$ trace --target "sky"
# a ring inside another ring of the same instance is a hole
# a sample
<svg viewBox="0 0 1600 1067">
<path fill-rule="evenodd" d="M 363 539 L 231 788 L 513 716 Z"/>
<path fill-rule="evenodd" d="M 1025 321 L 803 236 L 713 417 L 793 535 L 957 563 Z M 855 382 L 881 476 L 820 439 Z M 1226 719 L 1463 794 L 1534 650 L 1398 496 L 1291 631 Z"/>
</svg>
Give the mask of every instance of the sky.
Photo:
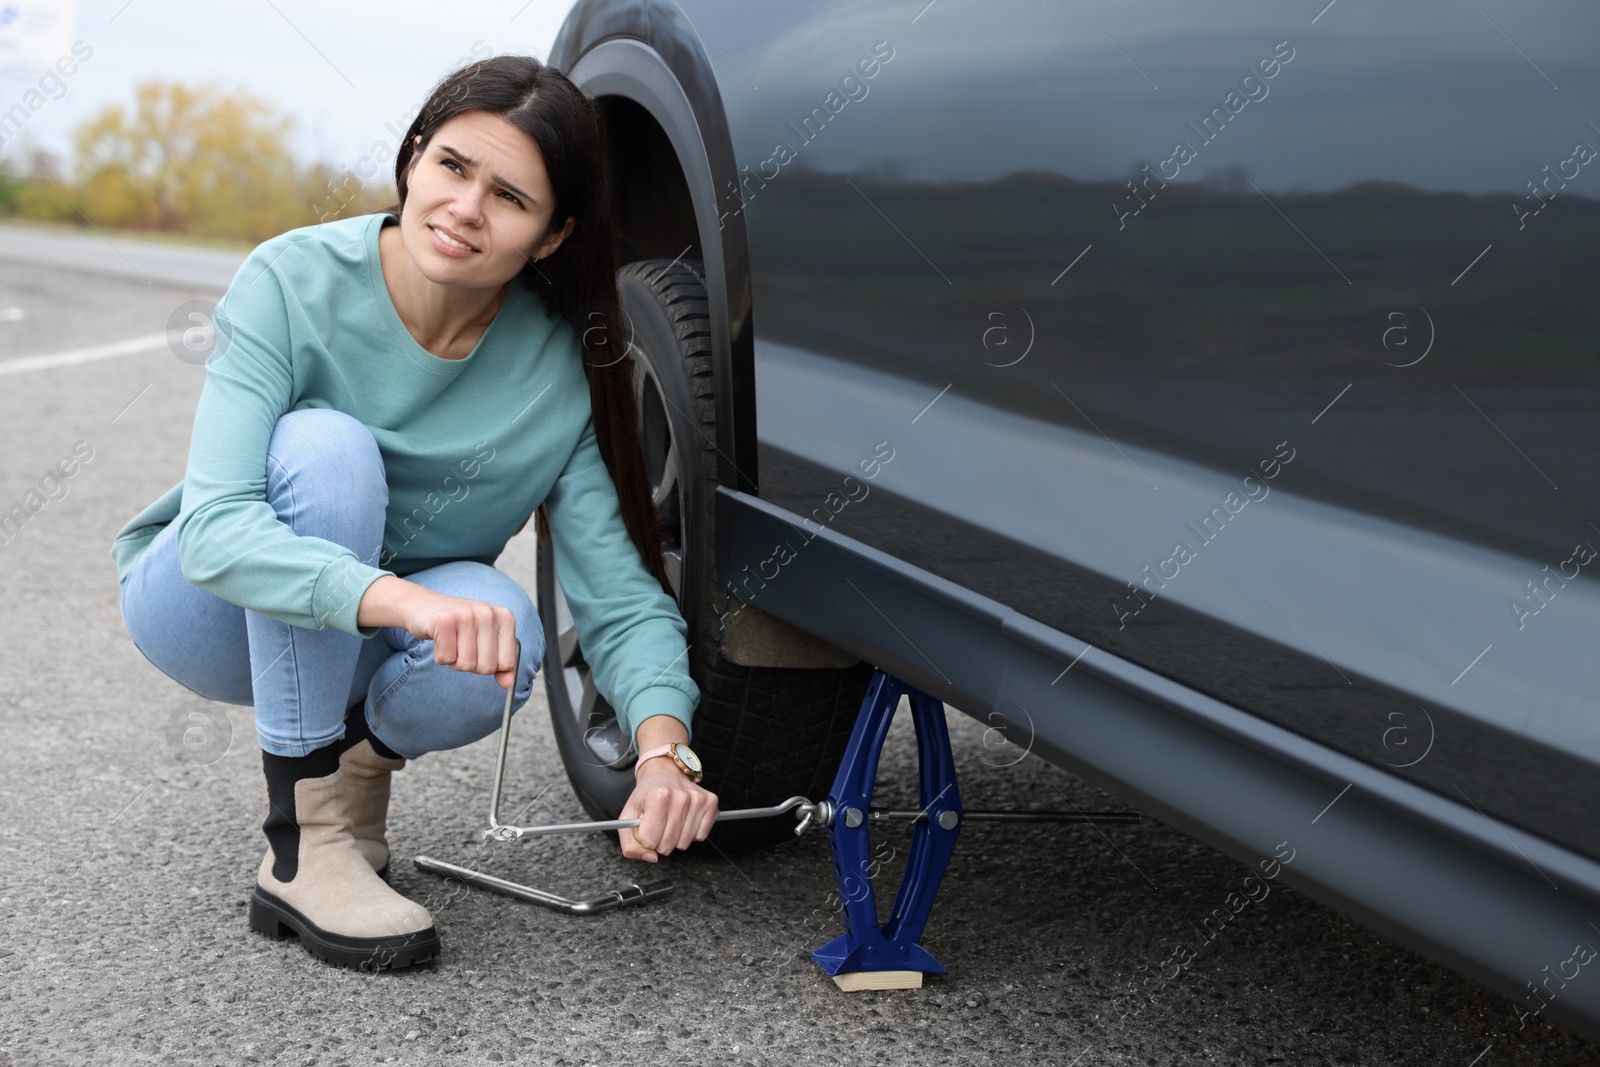
<svg viewBox="0 0 1600 1067">
<path fill-rule="evenodd" d="M 65 81 L 65 94 L 46 101 L 0 149 L 0 156 L 18 161 L 35 146 L 70 159 L 71 129 L 109 105 L 131 103 L 135 84 L 154 78 L 243 89 L 262 97 L 296 121 L 292 149 L 303 163 L 319 159 L 339 167 L 352 166 L 380 140 L 391 148 L 399 138 L 385 124 L 402 132 L 438 78 L 464 59 L 513 51 L 546 59 L 570 4 L 567 0 L 468 0 L 458 3 L 416 0 L 78 0 L 73 38 L 91 53 Z M 39 74 L 0 77 L 0 113 L 7 111 L 38 86 Z M 0 0 L 0 17 L 26 8 L 30 0 Z"/>
</svg>

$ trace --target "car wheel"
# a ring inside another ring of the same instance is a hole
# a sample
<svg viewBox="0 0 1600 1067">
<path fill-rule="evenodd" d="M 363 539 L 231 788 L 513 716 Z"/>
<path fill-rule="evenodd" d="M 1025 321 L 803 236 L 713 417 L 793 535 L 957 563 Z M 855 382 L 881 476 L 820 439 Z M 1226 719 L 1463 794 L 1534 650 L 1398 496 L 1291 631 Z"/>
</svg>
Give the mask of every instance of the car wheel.
<svg viewBox="0 0 1600 1067">
<path fill-rule="evenodd" d="M 711 334 L 705 286 L 699 262 L 654 260 L 631 263 L 617 273 L 624 331 L 629 331 L 641 441 L 660 527 L 666 569 L 688 627 L 690 674 L 702 691 L 694 717 L 693 746 L 705 765 L 704 785 L 717 794 L 721 810 L 774 804 L 797 794 L 816 800 L 826 797 L 873 671 L 869 664 L 815 668 L 743 666 L 724 656 L 722 616 L 727 599 L 714 578 L 713 493 L 717 484 Z M 556 739 L 569 778 L 585 810 L 595 819 L 616 819 L 633 788 L 632 759 L 614 709 L 597 690 L 560 587 L 550 543 L 538 543 L 537 602 L 546 631 L 545 679 Z M 792 838 L 794 819 L 785 817 L 719 823 L 709 839 L 721 849 L 744 849 Z"/>
</svg>

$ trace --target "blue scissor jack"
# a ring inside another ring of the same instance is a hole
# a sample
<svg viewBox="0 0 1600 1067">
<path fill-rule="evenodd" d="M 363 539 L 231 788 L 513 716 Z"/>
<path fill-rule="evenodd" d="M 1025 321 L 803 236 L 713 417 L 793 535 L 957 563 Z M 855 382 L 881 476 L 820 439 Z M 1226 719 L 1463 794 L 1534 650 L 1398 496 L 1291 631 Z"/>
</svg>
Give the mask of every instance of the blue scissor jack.
<svg viewBox="0 0 1600 1067">
<path fill-rule="evenodd" d="M 942 702 L 879 668 L 874 674 L 829 795 L 821 821 L 827 824 L 845 931 L 814 951 L 811 958 L 843 988 L 920 986 L 922 973 L 945 973 L 946 968 L 918 943 L 964 818 Z M 870 805 L 882 747 L 902 695 L 908 698 L 918 745 L 919 806 L 906 868 L 888 923 L 880 927 L 870 872 L 868 822 L 892 814 L 874 811 Z M 881 972 L 884 982 L 844 977 Z"/>
</svg>

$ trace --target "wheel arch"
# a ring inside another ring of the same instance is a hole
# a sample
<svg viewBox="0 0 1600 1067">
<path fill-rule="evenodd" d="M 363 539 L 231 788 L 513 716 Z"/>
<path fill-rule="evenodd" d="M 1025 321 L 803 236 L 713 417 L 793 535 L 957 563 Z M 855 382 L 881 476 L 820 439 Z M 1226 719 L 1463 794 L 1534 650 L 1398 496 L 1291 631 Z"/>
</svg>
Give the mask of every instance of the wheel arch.
<svg viewBox="0 0 1600 1067">
<path fill-rule="evenodd" d="M 674 5 L 654 2 L 623 4 L 602 0 L 574 7 L 552 50 L 549 63 L 560 67 L 603 108 L 609 142 L 610 179 L 620 264 L 641 259 L 699 259 L 704 275 L 711 331 L 719 483 L 759 496 L 751 276 L 745 227 L 737 190 L 737 164 L 719 90 L 698 38 Z M 839 668 L 858 661 L 856 657 L 728 595 L 722 632 L 724 655 L 741 666 Z"/>
<path fill-rule="evenodd" d="M 649 258 L 701 260 L 711 315 L 720 483 L 758 495 L 750 278 L 745 230 L 737 202 L 725 206 L 719 192 L 732 185 L 737 169 L 721 99 L 704 53 L 677 9 L 665 3 L 623 4 L 604 2 L 575 7 L 552 50 L 550 62 L 566 70 L 573 81 L 602 104 L 610 140 L 611 184 L 620 263 Z"/>
</svg>

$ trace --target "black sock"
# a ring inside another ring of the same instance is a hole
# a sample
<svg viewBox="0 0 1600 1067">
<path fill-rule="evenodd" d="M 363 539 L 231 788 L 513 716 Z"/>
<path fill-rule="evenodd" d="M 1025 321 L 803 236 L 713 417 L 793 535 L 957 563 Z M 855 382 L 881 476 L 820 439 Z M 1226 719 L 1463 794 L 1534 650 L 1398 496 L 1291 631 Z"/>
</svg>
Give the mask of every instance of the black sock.
<svg viewBox="0 0 1600 1067">
<path fill-rule="evenodd" d="M 274 855 L 273 876 L 280 882 L 291 882 L 297 873 L 300 836 L 295 800 L 295 786 L 299 780 L 325 777 L 339 770 L 338 750 L 336 745 L 327 745 L 301 757 L 284 757 L 262 750 L 263 769 L 268 789 L 269 810 L 263 826 Z"/>
<path fill-rule="evenodd" d="M 378 755 L 388 759 L 402 759 L 406 758 L 395 752 L 373 733 L 367 721 L 365 711 L 365 697 L 347 710 L 344 738 L 339 741 L 337 751 L 341 754 L 364 739 L 369 741 L 373 749 Z"/>
</svg>

